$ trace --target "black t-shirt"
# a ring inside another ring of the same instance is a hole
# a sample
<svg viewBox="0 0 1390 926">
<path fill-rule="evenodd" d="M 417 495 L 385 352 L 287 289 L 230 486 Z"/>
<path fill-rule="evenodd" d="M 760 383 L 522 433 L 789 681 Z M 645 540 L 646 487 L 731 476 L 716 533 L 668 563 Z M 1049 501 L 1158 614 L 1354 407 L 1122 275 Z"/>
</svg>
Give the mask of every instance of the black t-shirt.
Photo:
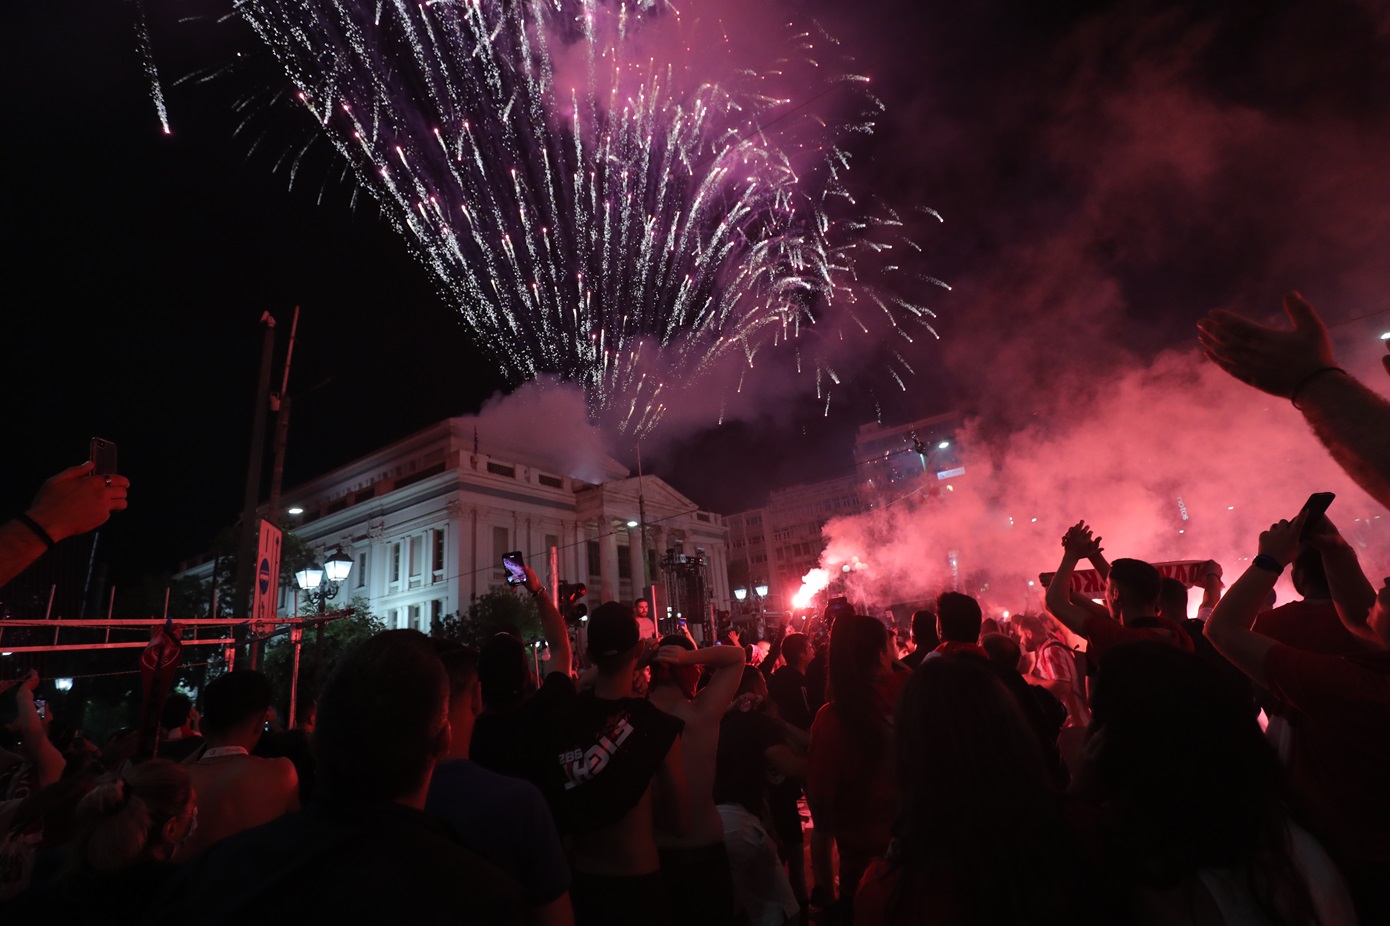
<svg viewBox="0 0 1390 926">
<path fill-rule="evenodd" d="M 570 676 L 554 671 L 546 676 L 540 689 L 516 707 L 504 711 L 484 713 L 478 717 L 470 744 L 470 759 L 486 769 L 502 774 L 531 781 L 539 787 L 553 808 L 563 784 L 553 758 L 550 742 L 576 693 L 576 686 Z"/>
<path fill-rule="evenodd" d="M 602 699 L 588 693 L 571 698 L 550 741 L 552 765 L 561 777 L 559 800 L 553 805 L 562 833 L 586 833 L 614 824 L 639 803 L 685 724 L 642 698 Z"/>
<path fill-rule="evenodd" d="M 716 804 L 738 804 L 756 815 L 762 816 L 767 792 L 767 769 L 766 750 L 786 741 L 780 724 L 763 714 L 735 709 L 727 712 L 721 720 L 712 797 Z"/>
<path fill-rule="evenodd" d="M 768 693 L 771 700 L 776 704 L 781 718 L 790 724 L 800 729 L 809 731 L 814 718 L 810 703 L 807 679 L 803 673 L 789 665 L 785 665 L 775 671 L 768 682 Z"/>
</svg>

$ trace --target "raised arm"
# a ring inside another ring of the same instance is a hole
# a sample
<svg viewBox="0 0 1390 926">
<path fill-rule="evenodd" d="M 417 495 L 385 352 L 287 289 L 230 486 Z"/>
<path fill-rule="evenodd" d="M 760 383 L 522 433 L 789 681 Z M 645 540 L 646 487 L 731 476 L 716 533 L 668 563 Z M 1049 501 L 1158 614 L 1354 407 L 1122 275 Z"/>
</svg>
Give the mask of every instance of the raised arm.
<svg viewBox="0 0 1390 926">
<path fill-rule="evenodd" d="M 1303 516 L 1292 522 L 1282 520 L 1260 535 L 1257 555 L 1246 570 L 1226 592 L 1214 609 L 1204 628 L 1204 635 L 1225 658 L 1256 682 L 1265 685 L 1267 681 L 1264 666 L 1267 653 L 1278 641 L 1250 630 L 1255 618 L 1263 606 L 1282 571 L 1297 555 Z"/>
<path fill-rule="evenodd" d="M 1079 522 L 1070 528 L 1062 538 L 1063 557 L 1045 593 L 1045 605 L 1049 613 L 1074 633 L 1084 636 L 1086 623 L 1094 616 L 1091 610 L 1071 601 L 1071 579 L 1078 561 L 1091 544 L 1091 531 L 1083 522 Z"/>
<path fill-rule="evenodd" d="M 53 784 L 59 780 L 66 765 L 66 760 L 48 738 L 34 703 L 33 694 L 39 680 L 37 671 L 32 671 L 19 685 L 19 689 L 16 693 L 17 713 L 16 723 L 22 744 L 35 765 L 35 791 Z"/>
<path fill-rule="evenodd" d="M 1390 508 L 1390 403 L 1338 367 L 1325 326 L 1313 308 L 1295 291 L 1284 296 L 1284 308 L 1292 324 L 1292 330 L 1273 329 L 1226 311 L 1215 310 L 1198 324 L 1200 342 L 1207 356 L 1236 378 L 1269 394 L 1290 399 L 1337 462 L 1358 484 L 1382 504 Z M 1390 372 L 1390 356 L 1382 360 Z"/>
<path fill-rule="evenodd" d="M 1329 590 L 1340 619 L 1348 630 L 1359 637 L 1377 643 L 1381 641 L 1380 634 L 1369 623 L 1377 598 L 1376 590 L 1362 570 L 1355 550 L 1342 536 L 1330 520 L 1325 515 L 1307 539 L 1308 544 L 1321 553 Z"/>
<path fill-rule="evenodd" d="M 541 622 L 551 654 L 549 672 L 559 672 L 568 677 L 571 673 L 573 660 L 572 650 L 567 627 L 548 590 L 541 583 L 533 570 L 528 566 L 524 566 L 527 579 L 527 588 L 536 600 L 540 613 Z"/>
<path fill-rule="evenodd" d="M 679 646 L 661 646 L 654 657 L 654 661 L 677 665 L 698 665 L 709 666 L 712 670 L 710 681 L 695 697 L 693 703 L 694 710 L 700 715 L 721 717 L 731 704 L 739 686 L 745 662 L 744 649 L 736 646 L 718 646 L 692 650 Z"/>
<path fill-rule="evenodd" d="M 0 525 L 0 587 L 7 583 L 45 553 L 53 544 L 69 537 L 85 533 L 105 523 L 112 511 L 126 508 L 129 479 L 115 474 L 104 477 L 92 477 L 93 463 L 87 462 L 54 475 L 41 486 L 25 513 Z"/>
<path fill-rule="evenodd" d="M 1214 560 L 1209 560 L 1202 564 L 1197 577 L 1197 582 L 1203 589 L 1203 595 L 1198 612 L 1198 617 L 1203 620 L 1207 619 L 1219 601 L 1224 587 L 1222 566 Z"/>
</svg>

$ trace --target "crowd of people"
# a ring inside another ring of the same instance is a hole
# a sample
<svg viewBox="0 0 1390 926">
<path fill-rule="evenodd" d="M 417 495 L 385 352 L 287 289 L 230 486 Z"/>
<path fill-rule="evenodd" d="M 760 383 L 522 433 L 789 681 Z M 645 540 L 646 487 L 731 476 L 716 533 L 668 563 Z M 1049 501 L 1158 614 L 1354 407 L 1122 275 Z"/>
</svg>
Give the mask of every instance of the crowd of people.
<svg viewBox="0 0 1390 926">
<path fill-rule="evenodd" d="M 1228 588 L 1215 560 L 1192 573 L 1202 606 L 1190 616 L 1187 587 L 1135 556 L 1109 560 L 1091 526 L 1080 520 L 1061 536 L 1061 557 L 1038 612 L 994 620 L 971 595 L 946 590 L 911 619 L 911 640 L 837 602 L 809 627 L 775 632 L 768 651 L 743 646 L 736 636 L 703 646 L 684 628 L 660 638 L 646 608 L 608 601 L 590 614 L 579 659 L 551 595 L 528 569 L 552 656 L 538 679 L 520 636 L 502 632 L 477 648 L 407 630 L 383 631 L 356 646 L 315 694 L 302 729 L 265 735 L 274 700 L 265 676 L 241 669 L 215 678 L 194 705 L 176 693 L 167 703 L 155 757 L 62 752 L 49 740 L 29 676 L 0 691 L 0 719 L 12 739 L 0 765 L 0 916 L 12 923 L 86 914 L 114 922 L 243 922 L 251 916 L 564 924 L 1009 923 L 1390 924 L 1390 578 L 1379 589 L 1364 575 L 1355 550 L 1322 511 L 1303 512 L 1251 538 L 1254 557 Z M 1321 322 L 1300 296 L 1289 295 L 1290 332 L 1216 312 L 1201 325 L 1203 347 L 1227 371 L 1298 406 L 1337 460 L 1381 503 L 1390 502 L 1390 406 L 1336 366 Z M 0 529 L 0 577 L 125 505 L 125 479 L 93 479 L 80 467 L 54 477 L 24 517 Z M 1083 560 L 1104 580 L 1102 601 L 1082 596 L 1072 578 Z M 1273 585 L 1288 567 L 1302 600 L 1269 608 Z"/>
</svg>

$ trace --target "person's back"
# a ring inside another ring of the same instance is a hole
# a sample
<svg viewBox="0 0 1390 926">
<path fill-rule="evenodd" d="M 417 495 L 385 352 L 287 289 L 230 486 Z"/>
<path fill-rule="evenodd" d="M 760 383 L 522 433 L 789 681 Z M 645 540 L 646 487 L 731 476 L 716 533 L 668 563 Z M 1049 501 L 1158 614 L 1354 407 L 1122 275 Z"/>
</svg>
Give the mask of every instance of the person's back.
<svg viewBox="0 0 1390 926">
<path fill-rule="evenodd" d="M 568 891 L 570 880 L 568 864 L 549 808 L 539 789 L 531 782 L 493 772 L 470 760 L 470 744 L 475 720 L 482 709 L 481 686 L 477 677 L 478 651 L 455 641 L 437 640 L 432 642 L 450 680 L 449 718 L 451 733 L 448 753 L 435 769 L 426 801 L 426 811 L 448 823 L 463 844 L 502 869 L 521 884 L 531 926 L 569 926 L 574 922 Z"/>
<path fill-rule="evenodd" d="M 322 691 L 313 739 L 318 760 L 315 803 L 309 808 L 231 837 L 189 862 L 158 902 L 154 923 L 185 923 L 196 904 L 199 922 L 241 926 L 259 916 L 275 921 L 352 922 L 442 921 L 521 924 L 519 889 L 509 877 L 462 846 L 446 825 L 422 810 L 435 765 L 449 743 L 447 678 L 426 637 L 413 630 L 381 632 L 358 645 L 344 657 Z"/>
<path fill-rule="evenodd" d="M 1275 756 L 1240 695 L 1230 690 L 1217 671 L 1199 658 L 1155 641 L 1114 648 L 1100 662 L 1093 705 L 1093 724 L 1106 732 L 1090 753 L 1079 796 L 1106 810 L 1106 844 L 1112 848 L 1110 882 L 1125 885 L 1135 918 L 1172 922 L 1191 909 L 1254 911 L 1249 917 L 1224 922 L 1352 922 L 1355 915 L 1344 883 L 1324 851 L 1290 816 L 1284 781 Z"/>
<path fill-rule="evenodd" d="M 948 923 L 970 926 L 1029 922 L 1078 924 L 1104 922 L 1093 899 L 1105 887 L 1092 878 L 1088 860 L 1062 810 L 1061 798 L 1017 700 L 983 660 L 961 655 L 927 659 L 906 683 L 894 732 L 894 757 L 902 798 L 892 848 L 868 868 L 855 901 L 855 921 L 862 926 L 885 924 Z"/>
<path fill-rule="evenodd" d="M 909 672 L 894 672 L 892 667 L 893 647 L 881 622 L 865 616 L 847 615 L 836 620 L 829 647 L 830 700 L 818 712 L 812 727 L 808 758 L 807 798 L 816 832 L 833 837 L 840 856 L 839 883 L 842 900 L 852 907 L 854 891 L 871 858 L 885 849 L 890 839 L 897 801 L 896 781 L 889 760 L 889 736 L 898 695 Z"/>
<path fill-rule="evenodd" d="M 782 655 L 787 663 L 776 669 L 767 681 L 768 694 L 777 707 L 780 719 L 804 731 L 809 731 L 814 716 L 812 712 L 806 671 L 815 655 L 814 648 L 808 635 L 790 632 L 782 641 Z"/>
<path fill-rule="evenodd" d="M 726 920 L 734 914 L 734 884 L 724 839 L 724 827 L 713 796 L 720 723 L 737 690 L 744 671 L 745 655 L 742 647 L 726 646 L 696 649 L 688 637 L 678 634 L 664 638 L 653 665 L 649 698 L 654 705 L 683 722 L 682 756 L 691 802 L 692 823 L 684 833 L 671 833 L 658 828 L 657 839 L 668 890 L 673 897 L 687 898 L 675 910 L 677 924 L 697 924 Z M 701 666 L 713 668 L 708 684 L 699 689 Z"/>
<path fill-rule="evenodd" d="M 640 640 L 636 620 L 628 607 L 611 601 L 598 607 L 588 621 L 588 650 L 598 669 L 595 691 L 571 699 L 549 740 L 564 782 L 556 806 L 560 830 L 571 838 L 573 877 L 571 896 L 577 924 L 643 924 L 668 922 L 671 902 L 661 872 L 661 864 L 654 833 L 658 826 L 668 832 L 681 832 L 689 825 L 690 809 L 681 752 L 682 722 L 634 695 L 633 682 Z"/>
<path fill-rule="evenodd" d="M 237 671 L 219 677 L 209 684 L 204 694 L 203 726 L 206 737 L 204 748 L 186 760 L 198 806 L 198 827 L 178 853 L 181 860 L 188 859 L 228 836 L 261 825 L 299 807 L 298 778 L 291 760 L 283 758 L 261 758 L 250 754 L 259 741 L 272 696 L 269 680 L 258 671 Z"/>
</svg>

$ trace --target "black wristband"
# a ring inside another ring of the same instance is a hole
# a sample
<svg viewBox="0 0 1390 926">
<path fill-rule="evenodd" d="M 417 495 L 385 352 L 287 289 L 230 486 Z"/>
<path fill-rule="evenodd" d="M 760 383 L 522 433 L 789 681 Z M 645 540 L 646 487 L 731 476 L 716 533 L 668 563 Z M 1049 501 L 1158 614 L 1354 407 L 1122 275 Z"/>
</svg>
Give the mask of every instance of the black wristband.
<svg viewBox="0 0 1390 926">
<path fill-rule="evenodd" d="M 48 549 L 53 549 L 55 545 L 55 541 L 47 531 L 36 521 L 25 513 L 18 513 L 13 519 L 23 524 L 41 540 L 44 542 Z"/>
<path fill-rule="evenodd" d="M 1284 570 L 1284 565 L 1280 564 L 1277 559 L 1267 554 L 1261 553 L 1254 557 L 1252 561 L 1252 566 L 1272 572 L 1276 575 L 1280 575 Z"/>
<path fill-rule="evenodd" d="M 1311 381 L 1321 375 L 1328 372 L 1336 372 L 1346 374 L 1345 370 L 1336 366 L 1325 366 L 1309 373 L 1292 389 L 1290 396 L 1290 402 L 1297 409 L 1301 409 L 1297 402 L 1297 398 L 1300 391 Z"/>
</svg>

